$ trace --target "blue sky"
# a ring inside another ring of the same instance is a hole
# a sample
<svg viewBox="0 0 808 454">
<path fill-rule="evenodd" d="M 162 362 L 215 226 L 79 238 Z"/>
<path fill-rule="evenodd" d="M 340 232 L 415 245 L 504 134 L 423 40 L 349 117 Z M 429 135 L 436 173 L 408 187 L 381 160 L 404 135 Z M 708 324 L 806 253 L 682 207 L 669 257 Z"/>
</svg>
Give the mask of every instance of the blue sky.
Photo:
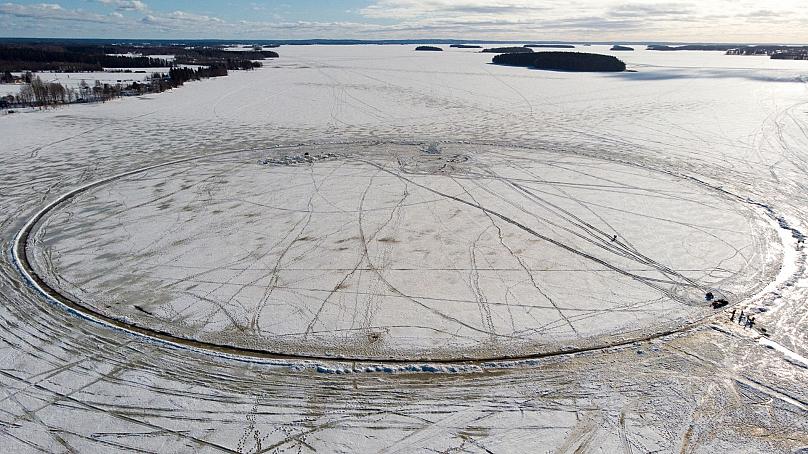
<svg viewBox="0 0 808 454">
<path fill-rule="evenodd" d="M 622 41 L 632 40 L 808 43 L 808 1 L 804 0 L 546 0 L 353 0 L 337 1 L 315 0 L 245 1 L 180 0 L 176 1 L 144 0 L 82 0 L 0 1 L 0 36 L 14 37 L 171 38 L 272 39 L 319 38 L 428 38 Z"/>
</svg>

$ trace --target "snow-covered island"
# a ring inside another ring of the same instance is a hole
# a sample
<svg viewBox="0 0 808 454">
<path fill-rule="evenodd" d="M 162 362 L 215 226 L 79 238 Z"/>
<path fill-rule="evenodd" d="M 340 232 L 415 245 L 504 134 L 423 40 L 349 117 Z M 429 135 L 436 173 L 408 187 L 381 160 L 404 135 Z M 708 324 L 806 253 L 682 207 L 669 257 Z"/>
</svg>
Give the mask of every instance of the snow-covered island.
<svg viewBox="0 0 808 454">
<path fill-rule="evenodd" d="M 589 53 L 571 52 L 540 52 L 531 54 L 519 53 L 507 53 L 495 56 L 492 61 L 495 64 L 514 66 L 521 66 L 538 69 L 580 72 L 619 72 L 627 70 L 625 63 L 613 56 Z"/>
</svg>

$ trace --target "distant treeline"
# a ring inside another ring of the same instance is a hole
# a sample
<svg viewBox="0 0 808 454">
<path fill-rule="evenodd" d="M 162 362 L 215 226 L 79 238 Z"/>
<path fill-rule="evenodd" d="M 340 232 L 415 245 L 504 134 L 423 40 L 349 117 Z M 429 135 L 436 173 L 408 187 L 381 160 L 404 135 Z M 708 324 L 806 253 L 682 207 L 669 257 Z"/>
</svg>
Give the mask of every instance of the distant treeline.
<svg viewBox="0 0 808 454">
<path fill-rule="evenodd" d="M 161 92 L 182 86 L 185 82 L 215 77 L 227 76 L 228 72 L 227 68 L 223 66 L 214 66 L 196 69 L 186 68 L 171 68 L 168 74 L 160 73 L 154 73 L 144 82 L 134 82 L 127 84 L 104 84 L 96 80 L 93 85 L 89 85 L 86 81 L 82 80 L 77 88 L 67 87 L 57 82 L 43 82 L 39 76 L 35 76 L 28 72 L 18 79 L 26 84 L 21 86 L 20 92 L 17 96 L 10 95 L 0 98 L 0 108 L 23 107 L 47 107 L 75 103 L 104 102 L 121 96 L 134 96 Z M 3 73 L 2 78 L 14 77 L 7 73 Z"/>
<path fill-rule="evenodd" d="M 682 45 L 678 46 L 660 45 L 648 45 L 646 50 L 661 51 L 723 51 L 725 52 L 730 49 L 737 47 L 739 45 L 725 44 L 708 44 L 706 45 Z"/>
<path fill-rule="evenodd" d="M 277 53 L 272 51 L 257 51 L 231 52 L 219 48 L 201 47 L 187 48 L 183 46 L 149 46 L 65 45 L 34 43 L 32 44 L 0 44 L 0 71 L 44 71 L 67 72 L 101 71 L 105 68 L 145 68 L 168 67 L 179 65 L 199 65 L 203 66 L 222 65 L 231 70 L 260 68 L 261 63 L 254 60 L 279 57 Z M 150 57 L 150 55 L 175 55 L 175 60 Z"/>
<path fill-rule="evenodd" d="M 576 47 L 574 45 L 566 44 L 526 44 L 528 45 L 524 45 L 524 47 L 531 48 L 558 48 L 571 49 Z"/>
<path fill-rule="evenodd" d="M 587 53 L 569 52 L 539 52 L 534 54 L 516 53 L 510 53 L 498 55 L 493 58 L 493 63 L 505 65 L 529 67 L 538 69 L 568 71 L 589 72 L 618 72 L 627 70 L 625 63 L 613 56 Z"/>
<path fill-rule="evenodd" d="M 169 70 L 168 80 L 172 86 L 168 88 L 178 87 L 189 81 L 215 77 L 223 77 L 228 75 L 228 68 L 224 66 L 211 66 L 213 67 L 200 68 L 195 70 L 190 68 L 173 68 Z"/>
<path fill-rule="evenodd" d="M 503 54 L 508 53 L 533 53 L 532 49 L 528 47 L 500 47 L 496 48 L 486 48 L 480 52 L 487 53 L 499 53 Z"/>
<path fill-rule="evenodd" d="M 450 46 L 451 48 L 470 49 L 479 49 L 483 47 L 478 45 L 477 45 L 457 44 L 451 44 Z"/>
<path fill-rule="evenodd" d="M 417 51 L 443 51 L 443 49 L 439 47 L 431 46 L 419 46 L 414 49 Z"/>
<path fill-rule="evenodd" d="M 794 51 L 785 51 L 781 52 L 778 52 L 771 54 L 771 59 L 784 60 L 808 60 L 808 51 L 802 51 L 798 52 Z"/>
<path fill-rule="evenodd" d="M 0 48 L 0 71 L 46 71 L 69 72 L 102 71 L 104 67 L 127 68 L 147 68 L 172 66 L 167 60 L 145 57 L 117 56 L 108 55 L 98 51 L 99 47 L 87 46 L 78 46 L 30 45 L 2 44 Z"/>
<path fill-rule="evenodd" d="M 30 79 L 26 80 L 22 77 L 15 77 L 12 73 L 8 71 L 4 71 L 0 76 L 0 83 L 6 84 L 17 83 L 30 83 L 31 81 Z M 30 77 L 30 73 L 26 73 L 29 75 Z"/>
<path fill-rule="evenodd" d="M 759 45 L 750 45 L 722 44 L 720 45 L 685 45 L 679 46 L 651 45 L 647 46 L 647 50 L 664 51 L 722 51 L 729 55 L 758 56 L 769 56 L 773 59 L 794 60 L 808 60 L 808 46 Z"/>
<path fill-rule="evenodd" d="M 174 64 L 208 65 L 230 61 L 244 61 L 261 60 L 279 57 L 278 53 L 273 51 L 254 50 L 246 51 L 227 51 L 220 47 L 211 47 L 203 46 L 191 47 L 180 45 L 164 46 L 166 45 L 154 46 L 115 45 L 117 46 L 105 46 L 101 49 L 108 54 L 140 54 L 145 56 L 158 55 L 175 55 Z"/>
<path fill-rule="evenodd" d="M 769 56 L 773 59 L 790 60 L 808 60 L 808 46 L 745 46 L 727 50 L 727 55 L 762 56 Z"/>
</svg>

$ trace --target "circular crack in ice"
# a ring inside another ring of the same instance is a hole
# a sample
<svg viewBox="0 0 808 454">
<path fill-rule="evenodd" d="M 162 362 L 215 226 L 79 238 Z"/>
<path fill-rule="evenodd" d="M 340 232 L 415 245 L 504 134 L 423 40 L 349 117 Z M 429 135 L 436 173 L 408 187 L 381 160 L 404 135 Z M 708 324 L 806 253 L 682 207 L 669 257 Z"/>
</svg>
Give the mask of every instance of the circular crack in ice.
<svg viewBox="0 0 808 454">
<path fill-rule="evenodd" d="M 75 308 L 139 333 L 198 346 L 282 355 L 377 360 L 454 360 L 522 357 L 615 344 L 681 328 L 712 311 L 702 298 L 707 290 L 736 302 L 755 293 L 776 275 L 778 255 L 770 252 L 778 237 L 753 208 L 678 178 L 634 166 L 576 155 L 504 146 L 462 144 L 422 147 L 404 144 L 342 144 L 309 146 L 208 156 L 139 171 L 86 188 L 54 205 L 31 228 L 27 252 L 30 269 L 43 287 L 51 289 Z"/>
</svg>

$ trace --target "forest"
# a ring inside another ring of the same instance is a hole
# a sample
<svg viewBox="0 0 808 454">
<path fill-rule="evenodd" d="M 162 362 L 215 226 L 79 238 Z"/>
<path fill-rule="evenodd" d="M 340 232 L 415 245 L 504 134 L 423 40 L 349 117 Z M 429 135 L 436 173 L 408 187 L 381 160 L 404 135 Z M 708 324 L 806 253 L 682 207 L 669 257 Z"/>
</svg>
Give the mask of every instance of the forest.
<svg viewBox="0 0 808 454">
<path fill-rule="evenodd" d="M 539 52 L 534 54 L 515 53 L 501 54 L 494 57 L 492 61 L 495 64 L 526 67 L 538 69 L 581 72 L 618 72 L 627 70 L 625 63 L 613 56 L 587 53 L 571 52 Z"/>
<path fill-rule="evenodd" d="M 97 46 L 66 46 L 35 44 L 0 44 L 0 71 L 44 71 L 67 72 L 102 71 L 104 67 L 125 68 L 138 68 L 169 67 L 171 63 L 162 59 L 138 56 L 130 56 L 108 55 L 99 50 Z"/>
<path fill-rule="evenodd" d="M 164 46 L 100 45 L 85 44 L 81 45 L 48 43 L 0 43 L 0 71 L 34 71 L 79 72 L 102 71 L 106 68 L 163 68 L 179 65 L 199 65 L 203 66 L 222 65 L 231 70 L 258 68 L 262 65 L 255 60 L 279 57 L 275 51 L 248 51 L 234 52 L 211 47 Z M 153 57 L 173 55 L 173 60 Z"/>
</svg>

